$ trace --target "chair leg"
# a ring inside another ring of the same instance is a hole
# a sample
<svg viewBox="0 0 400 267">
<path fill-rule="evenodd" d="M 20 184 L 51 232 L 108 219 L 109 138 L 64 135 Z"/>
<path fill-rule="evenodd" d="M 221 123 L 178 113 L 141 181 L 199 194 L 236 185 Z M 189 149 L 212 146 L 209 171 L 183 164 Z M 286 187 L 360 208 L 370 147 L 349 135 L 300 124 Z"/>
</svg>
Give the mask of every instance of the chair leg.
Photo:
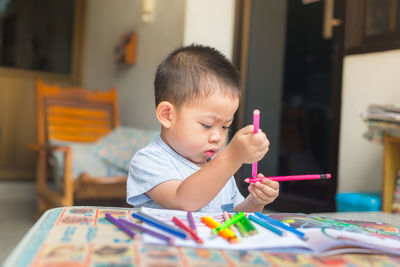
<svg viewBox="0 0 400 267">
<path fill-rule="evenodd" d="M 64 198 L 62 202 L 62 206 L 73 206 L 73 199 L 71 198 Z"/>
</svg>

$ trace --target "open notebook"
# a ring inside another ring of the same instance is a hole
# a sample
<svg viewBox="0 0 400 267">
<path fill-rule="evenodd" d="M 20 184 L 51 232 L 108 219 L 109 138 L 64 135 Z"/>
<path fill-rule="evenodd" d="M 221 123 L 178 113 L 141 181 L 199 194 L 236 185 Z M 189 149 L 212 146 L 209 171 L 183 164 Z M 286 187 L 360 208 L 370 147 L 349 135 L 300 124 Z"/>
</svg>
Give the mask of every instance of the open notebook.
<svg viewBox="0 0 400 267">
<path fill-rule="evenodd" d="M 307 240 L 303 240 L 290 232 L 286 232 L 285 236 L 280 236 L 253 222 L 259 233 L 244 238 L 240 238 L 241 242 L 237 244 L 231 244 L 221 237 L 213 235 L 210 229 L 201 222 L 201 217 L 205 216 L 209 216 L 218 222 L 224 222 L 223 214 L 219 213 L 204 213 L 194 212 L 193 216 L 197 229 L 198 236 L 205 242 L 201 245 L 190 239 L 185 240 L 178 238 L 175 239 L 175 246 L 196 247 L 218 249 L 245 250 L 265 250 L 281 252 L 308 253 L 319 255 L 327 255 L 345 253 L 385 253 L 389 254 L 400 255 L 400 226 L 391 224 L 357 221 L 340 220 L 297 213 L 275 213 L 268 215 L 303 232 L 308 236 Z M 187 213 L 184 211 L 142 208 L 141 211 L 173 226 L 172 217 L 176 216 L 188 225 Z M 143 242 L 149 244 L 168 244 L 163 241 L 148 235 L 144 233 Z M 238 236 L 240 237 L 239 231 L 236 231 Z"/>
</svg>

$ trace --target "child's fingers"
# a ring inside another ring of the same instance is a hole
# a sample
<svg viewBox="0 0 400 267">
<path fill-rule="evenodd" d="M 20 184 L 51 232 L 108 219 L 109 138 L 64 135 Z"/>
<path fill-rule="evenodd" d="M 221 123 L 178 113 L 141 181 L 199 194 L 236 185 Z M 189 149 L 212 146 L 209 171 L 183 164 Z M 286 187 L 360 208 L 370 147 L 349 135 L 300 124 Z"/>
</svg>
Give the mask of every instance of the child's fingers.
<svg viewBox="0 0 400 267">
<path fill-rule="evenodd" d="M 270 187 L 275 190 L 278 190 L 280 185 L 279 186 L 279 182 L 275 181 L 272 180 L 267 178 L 263 178 L 261 182 L 263 184 L 269 187 Z"/>
<path fill-rule="evenodd" d="M 267 186 L 273 188 L 271 189 L 278 190 L 279 188 L 279 183 L 276 181 L 274 181 L 265 177 L 262 173 L 259 173 L 257 176 L 257 177 L 262 178 L 261 183 Z"/>
<path fill-rule="evenodd" d="M 259 146 L 263 145 L 261 146 L 269 145 L 269 141 L 265 133 L 260 129 L 258 133 L 256 134 L 251 135 L 250 137 L 254 145 Z"/>
<path fill-rule="evenodd" d="M 253 183 L 253 188 L 252 188 L 255 195 L 264 202 L 269 201 L 272 196 L 270 196 L 268 190 L 264 189 L 268 187 L 262 185 L 262 184 L 258 182 L 254 184 Z M 273 195 L 272 191 L 271 193 L 270 191 L 271 195 Z"/>
<path fill-rule="evenodd" d="M 261 158 L 268 152 L 270 144 L 269 140 L 267 139 L 265 134 L 263 132 L 262 134 L 258 134 L 260 135 L 249 137 L 252 138 L 252 146 L 254 150 L 255 153 L 259 154 Z"/>
<path fill-rule="evenodd" d="M 269 198 L 260 190 L 255 186 L 253 185 L 255 184 L 253 184 L 249 186 L 248 189 L 251 195 L 256 199 L 258 199 L 262 201 L 262 202 L 266 202 L 266 198 L 267 199 Z"/>
<path fill-rule="evenodd" d="M 250 134 L 254 133 L 254 126 L 252 125 L 248 125 L 244 127 L 238 131 L 238 133 L 245 134 Z"/>
<path fill-rule="evenodd" d="M 266 185 L 263 183 L 256 183 L 253 185 L 269 198 L 271 198 L 275 197 L 278 193 L 279 183 L 270 180 L 265 178 L 265 179 L 262 180 L 269 180 L 270 185 Z M 275 183 L 278 183 L 277 188 L 272 187 L 271 184 L 275 184 L 273 185 L 276 186 Z"/>
<path fill-rule="evenodd" d="M 264 139 L 261 137 L 255 137 L 251 136 L 252 141 L 250 143 L 251 145 L 249 146 L 250 150 L 249 150 L 254 156 L 257 160 L 258 161 L 262 159 L 265 155 L 268 152 L 270 143 L 269 143 L 268 139 Z"/>
</svg>

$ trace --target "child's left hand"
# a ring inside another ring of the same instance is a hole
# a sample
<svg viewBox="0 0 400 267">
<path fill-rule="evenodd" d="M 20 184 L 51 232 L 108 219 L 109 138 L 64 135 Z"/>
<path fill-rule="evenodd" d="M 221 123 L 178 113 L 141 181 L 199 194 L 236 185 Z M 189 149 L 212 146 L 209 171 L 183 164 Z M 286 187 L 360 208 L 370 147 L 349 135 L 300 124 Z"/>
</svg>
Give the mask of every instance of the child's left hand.
<svg viewBox="0 0 400 267">
<path fill-rule="evenodd" d="M 267 178 L 263 178 L 261 182 L 251 183 L 248 188 L 248 189 L 250 193 L 249 197 L 250 197 L 252 202 L 257 205 L 266 205 L 273 202 L 278 196 L 279 194 L 279 184 L 277 181 L 273 181 Z M 266 177 L 262 174 L 258 174 L 257 177 Z"/>
</svg>

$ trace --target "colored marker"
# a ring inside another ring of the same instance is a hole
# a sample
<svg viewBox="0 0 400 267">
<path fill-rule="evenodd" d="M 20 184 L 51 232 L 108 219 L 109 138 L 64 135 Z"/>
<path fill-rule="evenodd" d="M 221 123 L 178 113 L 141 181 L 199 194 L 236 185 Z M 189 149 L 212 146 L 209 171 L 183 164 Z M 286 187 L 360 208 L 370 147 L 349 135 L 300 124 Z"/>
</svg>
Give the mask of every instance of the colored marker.
<svg viewBox="0 0 400 267">
<path fill-rule="evenodd" d="M 176 217 L 174 215 L 173 219 L 172 219 L 175 224 L 182 229 L 188 232 L 197 243 L 202 244 L 203 244 L 203 242 L 193 230 Z"/>
<path fill-rule="evenodd" d="M 259 128 L 260 116 L 260 111 L 256 109 L 256 110 L 253 111 L 253 119 L 254 133 L 258 133 Z M 258 167 L 258 162 L 254 162 L 253 164 L 252 162 L 252 177 L 255 178 L 257 177 Z"/>
<path fill-rule="evenodd" d="M 115 218 L 109 213 L 106 213 L 105 215 L 106 219 L 113 223 L 116 226 L 121 230 L 131 237 L 132 239 L 137 234 L 134 232 L 129 228 L 123 224 Z"/>
<path fill-rule="evenodd" d="M 246 178 L 244 181 L 248 183 L 250 183 L 261 182 L 263 178 L 266 178 L 275 181 L 287 181 L 306 180 L 322 180 L 329 179 L 331 178 L 331 174 L 327 173 L 329 174 L 318 174 L 302 175 L 282 176 L 263 177 L 251 178 Z"/>
<path fill-rule="evenodd" d="M 148 215 L 146 215 L 142 213 L 140 214 L 136 213 L 132 213 L 132 217 L 133 217 L 142 221 L 159 229 L 164 231 L 181 238 L 184 239 L 186 239 L 186 234 L 183 232 L 175 228 Z"/>
<path fill-rule="evenodd" d="M 180 233 L 186 235 L 186 233 L 177 228 L 172 225 L 169 224 L 154 217 L 145 213 L 142 211 L 138 211 L 136 214 L 146 218 L 155 222 L 162 226 L 167 227 L 165 228 L 170 228 L 172 230 Z"/>
<path fill-rule="evenodd" d="M 239 232 L 242 237 L 247 237 L 248 235 L 248 233 L 245 228 L 241 222 L 242 221 L 239 221 L 234 224 L 236 228 L 237 228 Z M 231 215 L 226 212 L 224 212 L 224 217 L 225 221 L 232 217 Z M 234 231 L 233 226 L 230 226 L 230 230 Z M 225 215 L 226 213 L 226 217 Z"/>
<path fill-rule="evenodd" d="M 232 244 L 240 242 L 240 241 L 237 237 L 234 232 L 227 228 L 224 229 L 218 232 L 218 236 L 219 235 L 225 239 Z M 213 229 L 217 228 L 220 224 L 214 220 L 210 217 L 206 216 L 208 217 L 203 217 L 202 216 L 201 221 L 210 228 Z"/>
<path fill-rule="evenodd" d="M 271 231 L 280 236 L 283 236 L 284 234 L 284 232 L 283 232 L 277 228 L 276 228 L 259 218 L 253 215 L 249 215 L 249 219 L 254 222 Z"/>
<path fill-rule="evenodd" d="M 295 228 L 287 225 L 278 220 L 275 219 L 259 212 L 255 212 L 255 215 L 269 223 L 288 231 L 296 235 L 305 241 L 307 238 L 305 234 L 305 233 L 299 231 Z"/>
<path fill-rule="evenodd" d="M 187 216 L 190 228 L 196 233 L 197 233 L 196 225 L 195 224 L 192 213 L 191 211 L 187 211 Z"/>
<path fill-rule="evenodd" d="M 242 212 L 240 212 L 230 218 L 228 219 L 230 220 L 225 221 L 221 224 L 215 229 L 213 230 L 214 234 L 217 234 L 217 232 L 230 226 L 241 220 L 246 215 Z"/>
<path fill-rule="evenodd" d="M 240 221 L 244 226 L 249 235 L 252 235 L 258 233 L 257 229 L 254 226 L 246 216 L 245 215 L 241 221 Z"/>
<path fill-rule="evenodd" d="M 148 234 L 159 239 L 166 241 L 170 244 L 173 245 L 175 241 L 172 237 L 167 236 L 144 227 L 138 224 L 122 219 L 118 219 L 120 222 L 130 227 Z"/>
<path fill-rule="evenodd" d="M 223 213 L 224 220 L 226 221 L 230 219 L 230 215 L 225 211 Z M 232 231 L 234 231 L 234 228 L 232 224 L 230 227 L 229 225 L 229 229 Z"/>
<path fill-rule="evenodd" d="M 242 237 L 248 237 L 249 233 L 247 231 L 245 227 L 241 221 L 237 221 L 239 222 L 235 223 L 236 228 L 237 228 L 240 233 Z"/>
</svg>

